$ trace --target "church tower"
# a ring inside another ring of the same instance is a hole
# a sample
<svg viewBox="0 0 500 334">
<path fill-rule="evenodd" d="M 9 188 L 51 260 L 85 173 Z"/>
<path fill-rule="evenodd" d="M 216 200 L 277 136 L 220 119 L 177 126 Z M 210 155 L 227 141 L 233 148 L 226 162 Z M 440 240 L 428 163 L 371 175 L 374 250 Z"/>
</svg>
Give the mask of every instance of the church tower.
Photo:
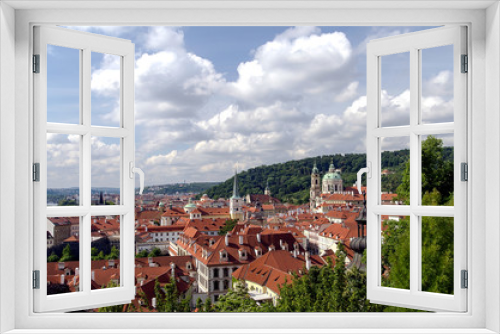
<svg viewBox="0 0 500 334">
<path fill-rule="evenodd" d="M 230 213 L 231 219 L 238 219 L 239 221 L 243 221 L 243 217 L 244 217 L 242 209 L 243 199 L 240 197 L 239 192 L 238 186 L 237 171 L 235 171 L 234 181 L 233 186 L 233 194 L 231 198 L 230 199 Z"/>
<path fill-rule="evenodd" d="M 312 212 L 316 207 L 316 199 L 320 196 L 321 192 L 320 175 L 315 161 L 312 171 L 311 178 L 310 199 L 310 208 Z"/>
<path fill-rule="evenodd" d="M 270 196 L 271 196 L 271 192 L 269 186 L 268 180 L 267 179 L 266 187 L 264 191 L 264 194 Z"/>
</svg>

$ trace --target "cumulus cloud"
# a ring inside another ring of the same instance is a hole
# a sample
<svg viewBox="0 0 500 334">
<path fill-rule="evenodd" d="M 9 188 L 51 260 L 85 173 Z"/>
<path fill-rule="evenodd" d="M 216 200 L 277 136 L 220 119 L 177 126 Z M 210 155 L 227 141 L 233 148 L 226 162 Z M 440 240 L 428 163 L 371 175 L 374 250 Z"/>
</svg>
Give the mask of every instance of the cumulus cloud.
<svg viewBox="0 0 500 334">
<path fill-rule="evenodd" d="M 341 32 L 337 32 L 320 34 L 318 28 L 314 27 L 289 28 L 273 40 L 264 44 L 257 49 L 253 60 L 242 63 L 238 66 L 238 79 L 228 85 L 228 92 L 242 103 L 252 106 L 266 105 L 278 101 L 300 101 L 306 95 L 320 95 L 327 92 L 331 95 L 339 94 L 349 85 L 352 74 L 352 47 L 345 34 Z"/>
<path fill-rule="evenodd" d="M 136 42 L 137 49 L 135 73 L 136 107 L 136 165 L 146 170 L 146 184 L 157 184 L 183 181 L 221 181 L 231 175 L 237 162 L 241 169 L 319 155 L 365 151 L 366 129 L 366 96 L 362 95 L 364 82 L 356 71 L 354 59 L 365 41 L 353 47 L 344 32 L 322 33 L 319 27 L 297 27 L 288 29 L 255 49 L 249 60 L 240 63 L 237 69 L 237 79 L 230 82 L 216 70 L 212 62 L 186 50 L 183 29 L 172 27 L 154 27 L 142 31 Z M 431 122 L 447 120 L 453 109 L 453 97 L 450 93 L 451 73 L 443 71 L 423 83 L 424 95 L 422 102 L 423 118 Z M 409 125 L 409 90 L 398 93 L 383 90 L 381 99 L 383 126 Z M 116 78 L 119 63 L 103 56 L 102 63 L 92 72 L 92 89 L 96 96 L 109 100 L 119 87 Z M 108 140 L 98 140 L 92 143 L 96 159 L 95 170 L 105 175 L 114 175 L 118 146 Z M 373 37 L 399 33 L 393 29 L 373 30 Z M 113 108 L 101 118 L 110 120 L 119 116 L 119 108 Z M 404 143 L 387 140 L 385 149 L 401 149 Z"/>
</svg>

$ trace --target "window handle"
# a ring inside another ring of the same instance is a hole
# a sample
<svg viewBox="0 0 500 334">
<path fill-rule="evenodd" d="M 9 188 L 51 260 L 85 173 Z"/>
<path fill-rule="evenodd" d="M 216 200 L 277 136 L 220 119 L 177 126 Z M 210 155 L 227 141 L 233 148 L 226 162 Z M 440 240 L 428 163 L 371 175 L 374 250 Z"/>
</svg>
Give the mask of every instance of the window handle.
<svg viewBox="0 0 500 334">
<path fill-rule="evenodd" d="M 132 160 L 129 164 L 129 171 L 130 171 L 129 175 L 131 179 L 134 179 L 136 173 L 137 175 L 138 173 L 139 177 L 140 187 L 139 194 L 142 195 L 144 188 L 144 177 L 145 177 L 144 173 L 141 169 L 134 166 L 134 162 Z"/>
<path fill-rule="evenodd" d="M 360 169 L 357 174 L 357 187 L 359 194 L 362 194 L 361 188 L 362 184 L 362 180 L 361 182 L 363 172 L 364 173 L 367 173 L 367 178 L 371 178 L 371 162 L 367 162 L 367 167 L 363 168 Z"/>
</svg>

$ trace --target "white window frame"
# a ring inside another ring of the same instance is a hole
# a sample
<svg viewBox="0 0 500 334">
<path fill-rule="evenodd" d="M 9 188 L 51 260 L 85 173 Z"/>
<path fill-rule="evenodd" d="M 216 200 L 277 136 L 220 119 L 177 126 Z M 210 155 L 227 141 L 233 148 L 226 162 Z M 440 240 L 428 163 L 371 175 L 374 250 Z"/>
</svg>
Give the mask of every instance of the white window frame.
<svg viewBox="0 0 500 334">
<path fill-rule="evenodd" d="M 420 332 L 447 333 L 460 331 L 470 333 L 491 333 L 500 331 L 499 258 L 500 231 L 496 219 L 500 214 L 500 197 L 497 190 L 500 186 L 498 168 L 500 161 L 499 109 L 500 73 L 499 63 L 500 45 L 500 13 L 497 1 L 423 2 L 411 1 L 397 2 L 398 9 L 391 9 L 395 2 L 370 2 L 368 10 L 366 1 L 341 1 L 321 2 L 293 1 L 245 2 L 231 3 L 209 2 L 205 3 L 145 2 L 141 5 L 131 1 L 118 4 L 111 2 L 26 2 L 9 1 L 0 4 L 0 65 L 1 71 L 0 174 L 2 185 L 0 191 L 1 237 L 0 260 L 0 311 L 2 332 L 17 328 L 16 333 L 36 333 L 38 329 L 51 329 L 70 334 L 75 329 L 93 328 L 95 333 L 108 333 L 113 330 L 136 328 L 138 323 L 167 332 L 174 332 L 178 329 L 216 333 L 221 328 L 268 328 L 262 332 L 284 333 L 293 328 L 302 332 L 323 332 L 327 327 L 329 332 L 341 332 L 343 328 L 358 328 L 362 333 L 413 332 L 419 327 Z M 474 229 L 469 227 L 468 266 L 470 271 L 468 295 L 469 307 L 467 313 L 405 314 L 238 314 L 158 315 L 136 314 L 33 314 L 31 279 L 32 260 L 25 245 L 32 245 L 31 225 L 33 213 L 28 209 L 33 187 L 29 180 L 31 161 L 32 124 L 30 64 L 32 24 L 57 24 L 72 25 L 292 25 L 413 25 L 465 24 L 469 26 L 471 68 L 469 99 L 470 110 L 468 130 L 472 135 L 469 144 L 470 159 L 469 220 Z M 136 9 L 102 10 L 107 6 L 128 6 Z M 59 10 L 41 10 L 41 8 L 69 7 Z M 136 10 L 148 6 L 164 7 L 152 9 Z M 485 265 L 487 252 L 493 255 Z M 28 9 L 16 11 L 11 6 Z M 11 189 L 16 189 L 14 200 Z M 16 224 L 3 224 L 7 220 Z M 15 137 L 15 147 L 10 146 Z M 14 207 L 14 212 L 4 209 Z M 195 316 L 197 321 L 188 321 Z M 167 322 L 171 327 L 165 328 Z"/>
<path fill-rule="evenodd" d="M 464 312 L 467 308 L 466 302 L 467 290 L 462 288 L 460 278 L 461 270 L 467 270 L 466 228 L 467 224 L 467 182 L 461 181 L 461 163 L 467 163 L 467 135 L 466 126 L 467 104 L 467 73 L 461 73 L 461 56 L 467 54 L 466 43 L 466 27 L 457 25 L 432 29 L 373 40 L 367 43 L 367 164 L 371 169 L 368 174 L 367 215 L 367 258 L 367 298 L 377 303 L 404 307 L 409 304 L 418 309 Z M 454 294 L 450 295 L 421 291 L 422 263 L 421 220 L 423 216 L 454 217 Z M 453 45 L 453 63 L 454 115 L 453 122 L 428 124 L 422 123 L 421 107 L 422 67 L 422 50 L 438 47 L 446 45 Z M 454 206 L 422 206 L 421 136 L 428 135 L 454 134 Z M 382 271 L 382 240 L 381 215 L 395 215 L 410 217 L 410 286 L 409 290 L 383 287 L 381 283 Z M 409 117 L 410 121 L 408 125 L 384 127 L 382 123 L 381 97 L 382 67 L 382 58 L 387 55 L 400 54 L 404 52 L 409 53 L 409 69 L 408 73 L 410 97 Z M 405 137 L 409 138 L 410 158 L 410 205 L 383 205 L 381 198 L 381 168 L 382 138 Z"/>
<path fill-rule="evenodd" d="M 34 88 L 34 161 L 40 164 L 40 180 L 33 185 L 34 199 L 34 269 L 39 271 L 40 288 L 34 290 L 34 312 L 43 312 L 86 309 L 103 305 L 128 303 L 135 298 L 134 259 L 134 249 L 125 247 L 135 241 L 135 204 L 133 171 L 132 171 L 135 153 L 134 128 L 134 44 L 126 40 L 51 26 L 35 26 L 34 31 L 34 53 L 40 56 L 39 73 L 33 74 Z M 48 217 L 80 217 L 79 230 L 79 251 L 80 285 L 77 292 L 47 296 L 47 272 L 46 227 L 38 222 L 45 222 Z M 80 124 L 64 124 L 47 122 L 47 45 L 54 45 L 79 50 L 80 57 Z M 80 135 L 79 170 L 80 206 L 47 207 L 47 160 L 46 137 L 47 133 Z M 120 56 L 120 127 L 93 126 L 91 120 L 91 57 L 92 51 Z M 120 216 L 120 286 L 115 288 L 91 290 L 91 226 L 92 216 L 108 216 Z M 111 206 L 91 206 L 91 136 L 99 136 L 117 138 L 120 142 L 120 204 Z"/>
</svg>

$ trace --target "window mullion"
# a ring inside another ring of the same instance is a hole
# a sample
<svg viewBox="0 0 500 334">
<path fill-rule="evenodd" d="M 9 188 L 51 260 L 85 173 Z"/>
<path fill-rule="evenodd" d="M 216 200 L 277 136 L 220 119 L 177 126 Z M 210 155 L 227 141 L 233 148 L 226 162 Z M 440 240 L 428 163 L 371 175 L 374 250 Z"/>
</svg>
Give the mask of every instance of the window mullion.
<svg viewBox="0 0 500 334">
<path fill-rule="evenodd" d="M 411 210 L 410 219 L 410 291 L 414 293 L 420 290 L 420 248 L 419 237 L 420 233 L 419 222 L 419 217 L 415 214 L 414 210 L 420 203 L 420 187 L 421 171 L 419 167 L 419 137 L 415 132 L 419 122 L 418 108 L 419 84 L 420 79 L 419 70 L 419 54 L 415 47 L 410 50 L 410 126 L 411 130 L 410 135 L 410 206 Z"/>
<path fill-rule="evenodd" d="M 91 122 L 91 51 L 88 47 L 83 50 L 82 81 L 81 95 L 82 99 L 82 123 L 89 131 L 83 135 L 82 142 L 82 157 L 81 190 L 83 198 L 83 205 L 90 209 L 91 203 L 91 131 L 90 133 Z M 83 216 L 80 228 L 81 237 L 80 240 L 80 264 L 83 268 L 80 280 L 80 285 L 85 293 L 90 293 L 91 287 L 91 222 L 90 210 Z"/>
</svg>

